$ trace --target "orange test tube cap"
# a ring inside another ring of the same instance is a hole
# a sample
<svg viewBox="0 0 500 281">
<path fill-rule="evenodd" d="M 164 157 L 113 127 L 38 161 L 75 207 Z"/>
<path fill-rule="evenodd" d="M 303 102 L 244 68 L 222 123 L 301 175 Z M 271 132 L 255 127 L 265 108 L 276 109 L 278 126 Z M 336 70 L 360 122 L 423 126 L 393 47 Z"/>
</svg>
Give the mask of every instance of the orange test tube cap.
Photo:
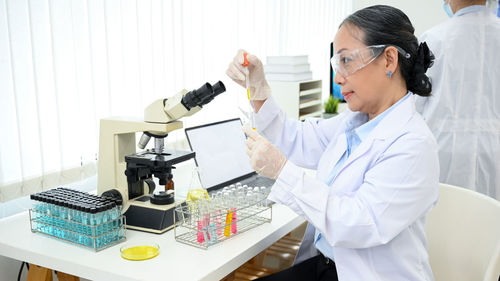
<svg viewBox="0 0 500 281">
<path fill-rule="evenodd" d="M 242 66 L 249 66 L 250 64 L 248 61 L 247 57 L 248 53 L 245 52 L 243 55 L 244 55 L 244 64 L 243 62 Z"/>
</svg>

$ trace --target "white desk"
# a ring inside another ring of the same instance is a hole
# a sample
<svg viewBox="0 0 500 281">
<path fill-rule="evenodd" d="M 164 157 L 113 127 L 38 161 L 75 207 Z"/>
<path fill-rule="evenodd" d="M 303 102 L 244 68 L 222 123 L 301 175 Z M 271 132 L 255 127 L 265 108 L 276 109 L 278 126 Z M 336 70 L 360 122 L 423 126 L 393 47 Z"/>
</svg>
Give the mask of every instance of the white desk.
<svg viewBox="0 0 500 281">
<path fill-rule="evenodd" d="M 31 263 L 88 279 L 93 280 L 118 280 L 122 281 L 133 280 L 219 280 L 262 251 L 305 221 L 285 206 L 274 204 L 273 209 L 272 223 L 266 223 L 205 250 L 186 245 L 175 241 L 173 229 L 161 235 L 127 230 L 127 241 L 96 253 L 92 250 L 83 248 L 36 233 L 30 232 L 29 216 L 27 212 L 0 220 L 0 255 Z M 121 258 L 119 248 L 125 243 L 136 241 L 149 241 L 158 243 L 160 247 L 160 255 L 150 260 L 142 261 L 129 261 Z"/>
</svg>

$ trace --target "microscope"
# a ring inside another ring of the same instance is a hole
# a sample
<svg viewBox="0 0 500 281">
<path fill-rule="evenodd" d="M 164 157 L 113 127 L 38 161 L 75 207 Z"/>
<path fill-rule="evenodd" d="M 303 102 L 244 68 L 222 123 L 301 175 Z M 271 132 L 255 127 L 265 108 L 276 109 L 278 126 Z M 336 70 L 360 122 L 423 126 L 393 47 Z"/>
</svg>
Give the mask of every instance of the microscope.
<svg viewBox="0 0 500 281">
<path fill-rule="evenodd" d="M 104 196 L 115 199 L 118 204 L 122 204 L 122 212 L 126 218 L 127 228 L 156 233 L 162 233 L 174 227 L 174 211 L 175 207 L 174 194 L 165 191 L 155 192 L 155 183 L 152 177 L 156 177 L 159 181 L 159 185 L 169 186 L 172 182 L 174 165 L 195 157 L 195 153 L 191 151 L 168 150 L 164 148 L 164 141 L 169 132 L 183 128 L 183 122 L 178 120 L 183 117 L 190 116 L 201 110 L 202 106 L 209 103 L 216 96 L 225 91 L 225 85 L 220 81 L 213 85 L 206 83 L 196 90 L 188 91 L 184 89 L 172 97 L 158 100 L 147 106 L 144 112 L 144 120 L 137 120 L 130 118 L 108 118 L 100 120 L 99 152 L 98 165 L 98 194 Z M 136 132 L 143 132 L 137 145 L 142 151 L 136 152 Z M 154 138 L 154 149 L 144 149 L 151 138 Z"/>
</svg>

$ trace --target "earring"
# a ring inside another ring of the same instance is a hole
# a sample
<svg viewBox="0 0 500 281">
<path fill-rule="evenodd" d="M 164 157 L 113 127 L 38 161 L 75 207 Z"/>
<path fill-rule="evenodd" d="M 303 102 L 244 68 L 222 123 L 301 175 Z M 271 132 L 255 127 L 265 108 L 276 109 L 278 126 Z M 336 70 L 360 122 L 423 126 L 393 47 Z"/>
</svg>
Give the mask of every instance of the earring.
<svg viewBox="0 0 500 281">
<path fill-rule="evenodd" d="M 392 75 L 392 71 L 389 70 L 387 73 L 387 75 L 390 79 Z"/>
</svg>

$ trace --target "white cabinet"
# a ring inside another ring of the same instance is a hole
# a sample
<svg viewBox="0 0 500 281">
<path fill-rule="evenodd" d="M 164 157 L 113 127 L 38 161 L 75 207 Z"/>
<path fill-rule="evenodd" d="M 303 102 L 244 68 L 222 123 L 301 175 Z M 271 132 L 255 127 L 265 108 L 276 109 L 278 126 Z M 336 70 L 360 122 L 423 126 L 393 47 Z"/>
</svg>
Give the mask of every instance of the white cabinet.
<svg viewBox="0 0 500 281">
<path fill-rule="evenodd" d="M 303 120 L 309 117 L 321 117 L 321 113 L 323 112 L 322 93 L 322 80 L 308 80 L 310 81 L 291 82 L 269 81 L 269 84 L 272 90 L 272 95 L 281 107 L 286 113 L 288 117 Z"/>
</svg>

